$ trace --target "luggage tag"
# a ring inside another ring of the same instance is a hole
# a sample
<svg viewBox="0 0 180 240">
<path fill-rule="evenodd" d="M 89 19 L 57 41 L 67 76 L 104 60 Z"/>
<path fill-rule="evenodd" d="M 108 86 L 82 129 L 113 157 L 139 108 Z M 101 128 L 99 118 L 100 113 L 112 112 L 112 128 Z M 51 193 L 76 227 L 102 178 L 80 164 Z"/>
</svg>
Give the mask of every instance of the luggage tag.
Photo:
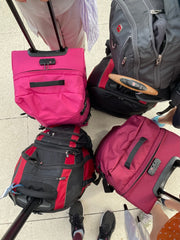
<svg viewBox="0 0 180 240">
<path fill-rule="evenodd" d="M 18 193 L 13 191 L 13 189 L 19 187 L 23 185 L 19 184 L 15 185 L 13 182 L 9 187 L 7 187 L 3 194 L 0 196 L 0 199 L 4 198 L 11 192 L 15 194 L 20 194 Z"/>
</svg>

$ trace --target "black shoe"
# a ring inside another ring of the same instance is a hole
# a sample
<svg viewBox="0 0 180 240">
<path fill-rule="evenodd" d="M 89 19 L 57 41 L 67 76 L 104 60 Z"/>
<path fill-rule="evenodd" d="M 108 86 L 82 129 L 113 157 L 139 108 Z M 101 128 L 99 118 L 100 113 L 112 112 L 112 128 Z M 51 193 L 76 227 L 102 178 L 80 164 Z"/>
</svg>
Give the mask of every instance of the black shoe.
<svg viewBox="0 0 180 240">
<path fill-rule="evenodd" d="M 99 231 L 98 240 L 110 240 L 110 238 L 114 230 L 115 226 L 115 217 L 114 213 L 110 211 L 106 211 L 104 215 L 103 216 L 101 224 L 99 228 Z"/>
<path fill-rule="evenodd" d="M 72 238 L 74 233 L 77 230 L 82 229 L 84 234 L 84 230 L 83 221 L 84 220 L 83 213 L 83 209 L 82 205 L 80 201 L 76 201 L 71 207 L 69 211 L 69 220 L 71 224 Z"/>
</svg>

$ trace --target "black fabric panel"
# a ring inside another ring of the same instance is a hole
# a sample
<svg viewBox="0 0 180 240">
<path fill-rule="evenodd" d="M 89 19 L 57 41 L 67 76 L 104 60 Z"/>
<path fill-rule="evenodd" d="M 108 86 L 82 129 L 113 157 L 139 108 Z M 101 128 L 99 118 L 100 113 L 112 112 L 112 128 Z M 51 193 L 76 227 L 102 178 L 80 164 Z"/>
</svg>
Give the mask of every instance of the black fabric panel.
<svg viewBox="0 0 180 240">
<path fill-rule="evenodd" d="M 93 107 L 98 110 L 105 112 L 117 117 L 122 117 L 127 118 L 133 115 L 140 115 L 154 107 L 156 105 L 153 103 L 143 104 L 138 101 L 137 99 L 133 99 L 118 95 L 111 93 L 113 92 L 96 87 L 94 87 L 89 89 L 90 93 L 90 99 L 92 107 Z"/>
<path fill-rule="evenodd" d="M 28 188 L 32 188 L 32 186 L 34 186 L 34 190 L 40 190 L 40 187 L 38 183 L 44 183 L 50 185 L 52 188 L 57 189 L 58 183 L 57 177 L 58 178 L 60 177 L 62 172 L 62 168 L 57 166 L 37 167 L 36 164 L 32 164 L 32 162 L 30 161 L 28 161 L 24 169 L 23 175 L 21 181 L 21 183 L 24 187 Z"/>
</svg>

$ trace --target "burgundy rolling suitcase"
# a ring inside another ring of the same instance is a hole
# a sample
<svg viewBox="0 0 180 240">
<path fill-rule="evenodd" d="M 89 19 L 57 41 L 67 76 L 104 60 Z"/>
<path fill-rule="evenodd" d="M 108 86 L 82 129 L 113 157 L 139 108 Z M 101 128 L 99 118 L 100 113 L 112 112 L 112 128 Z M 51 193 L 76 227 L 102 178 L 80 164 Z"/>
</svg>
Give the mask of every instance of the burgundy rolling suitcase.
<svg viewBox="0 0 180 240">
<path fill-rule="evenodd" d="M 175 168 L 180 166 L 180 137 L 177 135 L 165 129 L 159 127 L 151 120 L 142 116 L 133 115 L 121 126 L 115 126 L 104 138 L 100 143 L 95 154 L 97 171 L 101 173 L 103 177 L 104 188 L 106 192 L 116 190 L 116 192 L 125 198 L 133 204 L 148 214 L 155 203 L 162 193 L 179 201 L 180 199 L 164 191 L 164 187 L 171 174 Z"/>
</svg>

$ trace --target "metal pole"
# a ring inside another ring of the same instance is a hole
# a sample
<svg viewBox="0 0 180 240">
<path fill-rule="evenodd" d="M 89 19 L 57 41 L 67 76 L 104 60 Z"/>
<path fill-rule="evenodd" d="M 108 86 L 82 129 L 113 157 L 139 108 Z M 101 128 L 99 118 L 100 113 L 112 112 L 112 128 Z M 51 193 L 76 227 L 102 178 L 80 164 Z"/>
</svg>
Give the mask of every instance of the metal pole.
<svg viewBox="0 0 180 240">
<path fill-rule="evenodd" d="M 163 194 L 177 201 L 178 202 L 180 202 L 180 198 L 178 198 L 171 194 L 167 192 L 160 188 L 158 191 L 160 194 Z"/>
<path fill-rule="evenodd" d="M 55 32 L 59 46 L 59 47 L 61 51 L 65 51 L 65 47 L 64 49 L 61 44 L 60 38 L 57 27 L 56 20 L 55 16 L 54 11 L 51 0 L 49 0 L 47 3 L 48 7 L 51 17 Z"/>
<path fill-rule="evenodd" d="M 31 198 L 31 199 L 25 208 L 22 210 L 13 223 L 5 234 L 1 240 L 11 240 L 15 239 L 15 238 L 20 230 L 21 229 L 28 218 L 33 211 L 34 210 L 40 205 L 41 200 L 36 198 Z"/>
<path fill-rule="evenodd" d="M 30 36 L 25 27 L 24 23 L 23 23 L 19 14 L 12 0 L 6 0 L 6 1 L 9 6 L 9 7 L 11 10 L 19 26 L 23 33 L 31 48 L 33 52 L 36 52 L 37 51 L 33 43 L 31 38 L 30 37 Z"/>
</svg>

